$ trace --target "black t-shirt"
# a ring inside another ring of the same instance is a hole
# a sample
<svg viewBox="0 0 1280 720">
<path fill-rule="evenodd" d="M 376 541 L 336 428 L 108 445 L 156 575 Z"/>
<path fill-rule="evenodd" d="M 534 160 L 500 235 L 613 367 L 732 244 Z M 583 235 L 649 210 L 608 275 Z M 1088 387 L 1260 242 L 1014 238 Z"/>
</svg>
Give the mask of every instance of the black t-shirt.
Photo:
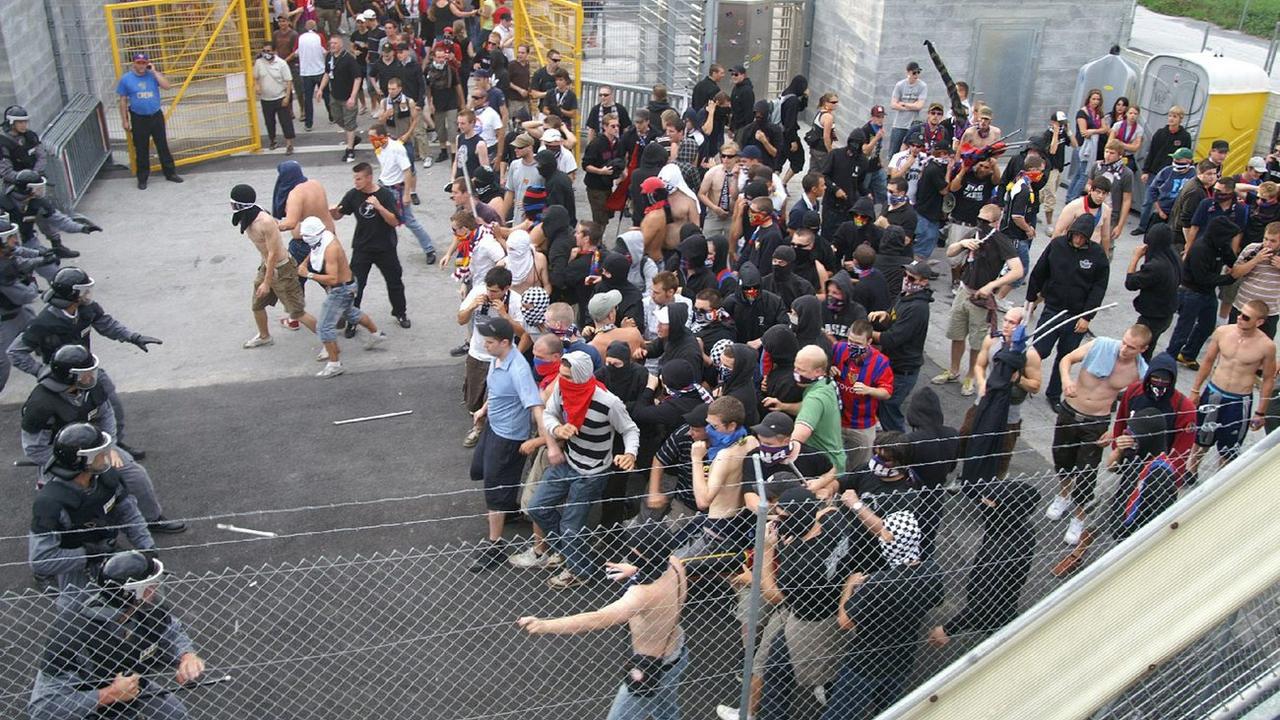
<svg viewBox="0 0 1280 720">
<path fill-rule="evenodd" d="M 533 73 L 531 81 L 532 85 L 532 89 L 549 93 L 555 89 L 555 84 L 554 79 L 544 66 Z"/>
<path fill-rule="evenodd" d="M 946 164 L 931 159 L 925 165 L 917 185 L 916 202 L 916 210 L 918 214 L 936 223 L 941 222 L 945 216 L 942 210 L 943 196 L 940 191 L 946 184 Z"/>
<path fill-rule="evenodd" d="M 848 574 L 845 538 L 851 533 L 865 532 L 851 513 L 842 509 L 824 514 L 819 520 L 823 530 L 815 537 L 803 541 L 798 539 L 778 544 L 776 552 L 777 560 L 776 578 L 786 606 L 799 619 L 807 621 L 819 621 L 833 618 L 837 613 L 844 582 Z"/>
<path fill-rule="evenodd" d="M 566 88 L 563 92 L 553 88 L 547 96 L 553 99 L 556 112 L 554 112 L 567 122 L 569 121 L 568 113 L 579 110 L 579 104 L 575 94 L 572 88 Z"/>
<path fill-rule="evenodd" d="M 921 485 L 917 476 L 908 470 L 907 476 L 900 480 L 888 481 L 874 474 L 865 467 L 849 472 L 841 477 L 839 485 L 841 493 L 850 489 L 856 490 L 861 501 L 873 512 L 882 519 L 896 512 L 908 511 L 920 516 Z M 855 570 L 861 572 L 875 571 L 883 566 L 883 559 L 877 538 L 869 532 L 852 534 L 850 554 L 852 564 Z"/>
<path fill-rule="evenodd" d="M 424 69 L 424 75 L 435 113 L 458 109 L 460 80 L 455 70 L 446 62 L 442 68 L 435 67 L 433 63 L 428 63 Z"/>
<path fill-rule="evenodd" d="M 976 225 L 979 211 L 983 205 L 991 202 L 996 185 L 992 177 L 981 179 L 967 172 L 959 190 L 953 193 L 955 200 L 955 205 L 950 215 L 952 221 L 971 226 Z"/>
<path fill-rule="evenodd" d="M 365 201 L 371 195 L 375 195 L 384 208 L 394 212 L 396 201 L 394 194 L 387 188 L 380 187 L 373 193 L 366 193 L 354 188 L 346 192 L 339 205 L 341 212 L 355 217 L 356 223 L 352 244 L 353 252 L 364 250 L 371 251 L 394 250 L 397 238 L 395 227 L 389 225 L 377 210 Z"/>
<path fill-rule="evenodd" d="M 812 446 L 800 442 L 800 451 L 794 461 L 784 460 L 771 463 L 760 461 L 764 484 L 768 485 L 775 474 L 784 472 L 794 474 L 801 479 L 813 479 L 830 472 L 833 466 L 825 454 Z M 743 487 L 748 492 L 753 492 L 755 478 L 754 459 L 761 453 L 757 450 L 744 456 L 742 469 Z"/>
<path fill-rule="evenodd" d="M 355 56 L 345 51 L 335 55 L 330 54 L 327 59 L 326 66 L 329 79 L 329 87 L 331 96 L 344 102 L 351 97 L 356 79 L 363 76 L 362 69 Z"/>
<path fill-rule="evenodd" d="M 915 237 L 918 217 L 916 209 L 908 203 L 895 208 L 886 208 L 883 215 L 890 224 L 901 228 L 909 239 Z"/>
<path fill-rule="evenodd" d="M 385 33 L 379 28 L 375 28 L 370 30 L 356 30 L 351 33 L 350 37 L 355 53 L 357 60 L 361 63 L 366 63 L 369 50 L 371 47 L 376 49 L 380 40 L 385 37 Z"/>
<path fill-rule="evenodd" d="M 585 171 L 587 166 L 600 168 L 606 167 L 611 160 L 621 156 L 619 152 L 620 144 L 616 140 L 611 144 L 606 136 L 599 133 L 587 146 L 582 157 L 582 163 L 584 175 L 584 185 L 590 189 L 607 191 L 612 189 L 615 176 L 597 174 Z"/>
<path fill-rule="evenodd" d="M 845 611 L 855 625 L 857 651 L 848 655 L 849 668 L 866 677 L 880 677 L 889 674 L 905 676 L 911 667 L 917 650 L 924 641 L 922 623 L 926 614 L 943 602 L 944 592 L 940 571 L 932 561 L 926 560 L 915 565 L 890 567 L 871 574 L 845 604 Z"/>
<path fill-rule="evenodd" d="M 1018 256 L 1012 241 L 1005 235 L 997 231 L 988 237 L 965 264 L 962 277 L 965 286 L 975 291 L 998 277 L 1006 261 Z M 1024 268 L 1024 272 L 1030 271 Z"/>
<path fill-rule="evenodd" d="M 1021 216 L 1029 225 L 1034 217 L 1030 211 L 1033 205 L 1032 196 L 1035 192 L 1028 181 L 1019 183 L 1015 181 L 1014 188 L 1018 190 L 1017 194 L 1011 196 L 1007 192 L 1003 203 L 1004 209 L 1000 230 L 1013 241 L 1024 241 L 1028 239 L 1026 233 L 1013 221 L 1012 217 Z"/>
</svg>

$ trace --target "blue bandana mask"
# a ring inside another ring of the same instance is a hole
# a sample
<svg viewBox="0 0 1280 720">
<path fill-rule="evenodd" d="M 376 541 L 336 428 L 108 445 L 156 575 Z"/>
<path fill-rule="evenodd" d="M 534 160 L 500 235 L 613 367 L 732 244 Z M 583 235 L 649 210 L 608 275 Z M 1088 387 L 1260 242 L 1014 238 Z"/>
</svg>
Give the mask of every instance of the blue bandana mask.
<svg viewBox="0 0 1280 720">
<path fill-rule="evenodd" d="M 900 196 L 892 195 L 888 195 L 888 201 L 890 205 L 896 205 L 905 204 L 909 201 L 909 197 L 905 195 Z"/>
<path fill-rule="evenodd" d="M 740 426 L 731 433 L 725 433 L 720 431 L 708 424 L 705 429 L 710 442 L 707 455 L 709 460 L 713 460 L 719 452 L 746 436 L 747 432 L 746 428 Z"/>
</svg>

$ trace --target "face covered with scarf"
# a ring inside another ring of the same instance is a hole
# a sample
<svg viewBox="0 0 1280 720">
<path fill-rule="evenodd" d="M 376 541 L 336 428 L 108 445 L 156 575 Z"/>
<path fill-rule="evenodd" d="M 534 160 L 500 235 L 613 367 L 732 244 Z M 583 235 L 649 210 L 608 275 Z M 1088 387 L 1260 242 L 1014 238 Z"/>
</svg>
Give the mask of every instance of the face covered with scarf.
<svg viewBox="0 0 1280 720">
<path fill-rule="evenodd" d="M 804 487 L 794 487 L 783 492 L 774 506 L 774 513 L 778 537 L 786 544 L 801 539 L 811 531 L 817 521 L 817 515 L 822 505 L 813 492 Z"/>
<path fill-rule="evenodd" d="M 674 548 L 674 540 L 672 535 L 661 522 L 651 521 L 632 526 L 627 530 L 624 542 L 626 562 L 636 567 L 637 571 L 630 579 L 631 584 L 649 584 L 659 579 L 666 571 L 670 565 L 670 558 Z"/>
<path fill-rule="evenodd" d="M 561 395 L 565 423 L 580 428 L 584 422 L 596 389 L 604 389 L 603 385 L 594 377 L 592 360 L 585 352 L 575 351 L 563 355 L 559 372 L 558 390 Z"/>
<path fill-rule="evenodd" d="M 888 565 L 893 566 L 909 565 L 921 560 L 921 534 L 917 519 L 912 512 L 903 510 L 891 514 L 883 519 L 884 528 L 891 534 L 892 540 L 887 540 L 881 535 L 879 542 L 883 557 Z"/>
<path fill-rule="evenodd" d="M 247 231 L 248 227 L 254 222 L 261 210 L 256 204 L 256 192 L 250 185 L 240 184 L 232 188 L 230 195 L 230 202 L 232 211 L 231 224 L 239 227 L 242 234 Z"/>
</svg>

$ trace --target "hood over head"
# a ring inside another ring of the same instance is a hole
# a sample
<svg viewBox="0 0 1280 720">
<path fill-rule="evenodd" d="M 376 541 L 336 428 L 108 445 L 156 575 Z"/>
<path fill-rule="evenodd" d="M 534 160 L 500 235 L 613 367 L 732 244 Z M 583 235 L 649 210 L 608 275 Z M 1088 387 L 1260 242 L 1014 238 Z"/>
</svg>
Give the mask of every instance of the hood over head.
<svg viewBox="0 0 1280 720">
<path fill-rule="evenodd" d="M 692 235 L 680 243 L 678 250 L 682 258 L 687 265 L 689 272 L 698 272 L 703 268 L 708 254 L 706 239 L 700 235 Z"/>
<path fill-rule="evenodd" d="M 906 414 L 907 421 L 912 428 L 936 431 L 942 428 L 944 424 L 944 418 L 939 397 L 932 389 L 926 386 L 916 389 L 910 397 Z"/>
<path fill-rule="evenodd" d="M 875 210 L 874 199 L 864 196 L 854 202 L 851 213 L 857 215 L 862 215 L 874 219 L 875 217 Z"/>
<path fill-rule="evenodd" d="M 798 297 L 793 301 L 791 309 L 796 313 L 797 319 L 794 331 L 796 338 L 801 345 L 815 344 L 822 332 L 822 303 L 815 295 L 803 295 Z"/>
<path fill-rule="evenodd" d="M 1067 235 L 1069 241 L 1071 235 L 1080 234 L 1087 238 L 1091 238 L 1096 227 L 1096 221 L 1093 215 L 1085 213 L 1081 215 L 1074 220 L 1069 227 Z"/>
<path fill-rule="evenodd" d="M 571 377 L 572 382 L 579 384 L 587 382 L 592 378 L 594 369 L 591 357 L 584 352 L 580 351 L 573 351 L 563 355 L 562 363 L 568 363 L 570 367 Z"/>
<path fill-rule="evenodd" d="M 904 230 L 899 226 L 892 224 L 885 228 L 881 229 L 880 249 L 877 253 L 877 260 L 882 256 L 908 258 L 913 255 Z"/>
<path fill-rule="evenodd" d="M 740 287 L 739 294 L 743 288 L 759 288 L 763 278 L 753 262 L 747 261 L 742 263 L 738 271 Z M 718 247 L 717 247 L 717 260 L 719 256 Z"/>
<path fill-rule="evenodd" d="M 549 239 L 553 239 L 566 232 L 570 229 L 570 217 L 567 209 L 559 205 L 549 205 L 543 216 L 542 227 L 544 235 Z"/>
<path fill-rule="evenodd" d="M 840 290 L 844 297 L 843 299 L 846 306 L 855 301 L 854 294 L 854 283 L 851 277 L 847 271 L 842 269 L 826 281 L 828 285 L 834 284 Z"/>
<path fill-rule="evenodd" d="M 733 343 L 723 352 L 733 358 L 734 365 L 732 370 L 721 384 L 722 390 L 726 392 L 744 385 L 753 385 L 758 362 L 758 355 L 756 350 L 747 345 L 740 343 Z"/>
<path fill-rule="evenodd" d="M 669 322 L 667 339 L 668 345 L 682 341 L 690 335 L 687 326 L 689 316 L 689 307 L 682 302 L 673 302 L 667 305 Z"/>
<path fill-rule="evenodd" d="M 668 150 L 663 146 L 656 142 L 650 142 L 643 150 L 637 168 L 648 171 L 647 175 L 656 175 L 667 162 L 669 158 Z"/>
<path fill-rule="evenodd" d="M 1218 216 L 1209 222 L 1205 232 L 1205 237 L 1210 246 L 1220 252 L 1230 249 L 1232 239 L 1241 232 L 1241 228 L 1227 216 Z"/>
<path fill-rule="evenodd" d="M 290 191 L 307 180 L 298 161 L 289 160 L 281 163 L 277 167 L 277 178 L 273 192 L 272 215 L 278 219 L 283 219 L 285 215 L 285 207 L 288 195 Z"/>
<path fill-rule="evenodd" d="M 683 359 L 673 359 L 663 364 L 660 371 L 661 378 L 664 384 L 670 392 L 676 393 L 697 382 L 698 377 L 689 362 Z"/>
<path fill-rule="evenodd" d="M 761 339 L 762 347 L 769 355 L 771 361 L 775 367 L 780 366 L 790 367 L 793 363 L 800 347 L 795 333 L 789 328 L 783 325 L 776 325 L 765 331 Z"/>
<path fill-rule="evenodd" d="M 1168 224 L 1161 222 L 1154 222 L 1148 229 L 1144 237 L 1143 241 L 1147 248 L 1145 254 L 1146 259 L 1159 259 L 1163 260 L 1172 267 L 1178 282 L 1181 282 L 1182 263 L 1180 254 L 1172 246 L 1173 232 Z"/>
<path fill-rule="evenodd" d="M 602 278 L 602 284 L 609 288 L 616 288 L 620 289 L 624 287 L 631 288 L 628 276 L 631 266 L 631 262 L 628 257 L 620 253 L 610 252 L 605 255 L 601 263 L 602 270 L 609 272 L 609 277 Z"/>
<path fill-rule="evenodd" d="M 715 255 L 712 269 L 717 273 L 728 268 L 729 256 L 729 243 L 726 237 L 722 234 L 709 236 L 708 240 L 712 243 L 715 250 Z"/>
</svg>

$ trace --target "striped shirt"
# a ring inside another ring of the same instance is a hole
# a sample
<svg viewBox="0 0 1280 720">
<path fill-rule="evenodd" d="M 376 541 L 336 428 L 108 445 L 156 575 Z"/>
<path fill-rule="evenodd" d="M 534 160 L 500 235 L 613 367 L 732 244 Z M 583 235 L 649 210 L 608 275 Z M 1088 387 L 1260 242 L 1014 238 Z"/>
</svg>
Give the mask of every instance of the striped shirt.
<svg viewBox="0 0 1280 720">
<path fill-rule="evenodd" d="M 612 465 L 615 432 L 623 435 L 624 453 L 635 455 L 638 451 L 639 430 L 628 414 L 621 400 L 603 388 L 595 388 L 585 419 L 576 434 L 563 443 L 568 464 L 581 475 L 595 475 L 607 471 Z M 544 413 L 544 425 L 548 433 L 553 433 L 556 427 L 564 423 L 561 394 L 558 383 L 547 402 Z"/>
<path fill-rule="evenodd" d="M 1243 310 L 1245 304 L 1252 300 L 1260 300 L 1268 305 L 1268 315 L 1280 315 L 1280 269 L 1273 266 L 1271 262 L 1262 262 L 1257 265 L 1240 280 L 1240 285 L 1233 306 L 1236 310 Z M 1263 243 L 1253 243 L 1242 249 L 1236 264 L 1243 264 L 1257 255 L 1263 247 Z"/>
<path fill-rule="evenodd" d="M 843 341 L 835 343 L 832 351 L 833 365 L 840 371 L 836 383 L 841 406 L 841 423 L 844 428 L 863 429 L 872 427 L 876 424 L 879 400 L 870 395 L 859 395 L 853 392 L 854 384 L 860 382 L 870 387 L 887 390 L 892 394 L 894 376 L 888 358 L 875 347 L 867 347 L 867 354 L 862 363 L 856 365 L 850 358 L 850 343 Z"/>
</svg>

